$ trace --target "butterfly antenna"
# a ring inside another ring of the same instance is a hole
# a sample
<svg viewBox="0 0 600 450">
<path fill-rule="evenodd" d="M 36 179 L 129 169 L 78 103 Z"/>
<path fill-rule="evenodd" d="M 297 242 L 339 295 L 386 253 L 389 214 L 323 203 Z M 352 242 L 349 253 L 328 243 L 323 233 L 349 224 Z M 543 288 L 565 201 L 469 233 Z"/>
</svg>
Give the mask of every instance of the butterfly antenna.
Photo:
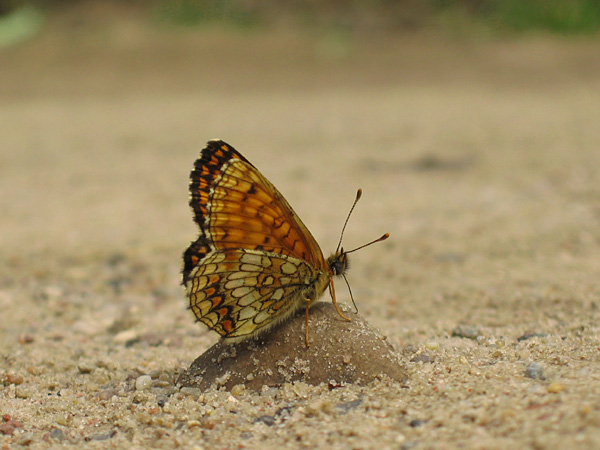
<svg viewBox="0 0 600 450">
<path fill-rule="evenodd" d="M 361 198 L 362 194 L 362 189 L 359 188 L 357 192 L 356 197 L 350 210 L 344 223 L 340 237 L 338 245 L 336 249 L 336 254 L 339 252 L 341 245 L 343 237 L 344 232 L 350 217 L 359 199 Z"/>
<path fill-rule="evenodd" d="M 350 285 L 345 275 L 346 274 L 342 274 L 344 280 L 348 288 L 353 305 L 355 310 L 354 313 L 357 314 L 358 314 L 358 309 L 354 299 L 353 296 Z"/>
<path fill-rule="evenodd" d="M 378 242 L 385 240 L 389 238 L 389 233 L 385 233 L 384 235 L 379 238 L 374 240 L 370 242 L 360 246 L 352 250 L 344 252 L 347 254 L 358 250 L 371 245 Z"/>
</svg>

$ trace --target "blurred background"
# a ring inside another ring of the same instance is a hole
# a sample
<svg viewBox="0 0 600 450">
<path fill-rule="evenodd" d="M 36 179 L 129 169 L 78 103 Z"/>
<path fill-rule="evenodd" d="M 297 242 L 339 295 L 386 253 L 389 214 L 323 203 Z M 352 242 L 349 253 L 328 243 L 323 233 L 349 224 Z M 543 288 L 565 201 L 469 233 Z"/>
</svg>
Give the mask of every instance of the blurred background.
<svg viewBox="0 0 600 450">
<path fill-rule="evenodd" d="M 131 258 L 170 277 L 155 284 L 173 287 L 176 298 L 181 251 L 198 235 L 187 206 L 189 170 L 207 139 L 219 137 L 237 148 L 278 186 L 327 252 L 336 245 L 343 219 L 358 187 L 365 193 L 346 234 L 348 248 L 390 231 L 392 240 L 365 251 L 355 269 L 356 289 L 386 297 L 406 296 L 430 298 L 448 289 L 447 270 L 458 271 L 460 286 L 501 284 L 510 271 L 539 270 L 539 276 L 551 279 L 547 265 L 557 254 L 593 248 L 598 242 L 597 170 L 600 156 L 600 3 L 594 0 L 557 0 L 305 1 L 275 2 L 266 0 L 36 1 L 0 1 L 0 209 L 0 240 L 9 284 L 23 275 L 63 279 L 65 265 L 85 279 L 96 272 L 80 274 L 81 268 Z M 531 264 L 531 258 L 544 260 L 547 266 Z"/>
</svg>

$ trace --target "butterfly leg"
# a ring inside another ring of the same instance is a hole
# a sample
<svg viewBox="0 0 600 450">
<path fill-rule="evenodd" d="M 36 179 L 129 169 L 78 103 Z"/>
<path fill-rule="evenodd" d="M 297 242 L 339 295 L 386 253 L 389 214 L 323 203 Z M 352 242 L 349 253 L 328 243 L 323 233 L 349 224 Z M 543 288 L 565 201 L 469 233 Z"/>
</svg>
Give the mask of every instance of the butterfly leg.
<svg viewBox="0 0 600 450">
<path fill-rule="evenodd" d="M 337 303 L 336 299 L 334 286 L 333 279 L 329 279 L 329 290 L 332 300 L 337 312 L 341 317 L 347 321 L 351 321 L 351 319 L 345 316 L 341 311 Z"/>
</svg>

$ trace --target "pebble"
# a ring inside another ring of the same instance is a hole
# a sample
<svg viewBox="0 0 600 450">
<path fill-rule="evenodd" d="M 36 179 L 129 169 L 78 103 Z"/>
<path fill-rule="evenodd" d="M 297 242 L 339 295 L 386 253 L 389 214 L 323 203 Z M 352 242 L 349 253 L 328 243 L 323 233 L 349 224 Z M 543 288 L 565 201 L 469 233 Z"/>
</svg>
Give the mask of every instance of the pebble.
<svg viewBox="0 0 600 450">
<path fill-rule="evenodd" d="M 62 430 L 58 428 L 52 428 L 52 429 L 49 434 L 50 437 L 56 440 L 61 441 L 65 439 L 65 436 Z"/>
<path fill-rule="evenodd" d="M 503 357 L 504 355 L 502 351 L 498 350 L 494 350 L 491 354 L 491 357 L 494 358 L 498 359 Z"/>
<path fill-rule="evenodd" d="M 201 425 L 201 422 L 197 420 L 193 419 L 192 420 L 188 420 L 186 424 L 189 428 L 198 427 L 202 426 Z"/>
<path fill-rule="evenodd" d="M 30 398 L 32 393 L 29 389 L 25 388 L 18 388 L 15 393 L 16 397 L 18 398 L 25 399 Z"/>
<path fill-rule="evenodd" d="M 476 339 L 480 335 L 480 331 L 477 327 L 469 326 L 456 326 L 452 331 L 451 335 L 454 337 L 459 337 L 471 339 Z"/>
<path fill-rule="evenodd" d="M 425 344 L 425 347 L 430 350 L 437 350 L 440 348 L 440 344 L 438 342 L 434 341 L 430 341 Z"/>
<path fill-rule="evenodd" d="M 579 408 L 579 412 L 582 417 L 585 417 L 589 415 L 592 411 L 590 404 L 584 404 Z"/>
<path fill-rule="evenodd" d="M 162 408 L 162 406 L 163 408 L 168 401 L 168 397 L 167 396 L 163 394 L 160 394 L 156 396 L 157 405 Z"/>
<path fill-rule="evenodd" d="M 148 395 L 146 393 L 139 391 L 133 395 L 133 403 L 138 404 L 142 404 L 146 403 L 149 399 Z"/>
<path fill-rule="evenodd" d="M 537 337 L 545 337 L 548 335 L 544 333 L 526 333 L 517 338 L 518 343 L 519 342 Z"/>
<path fill-rule="evenodd" d="M 300 398 L 307 398 L 309 393 L 309 387 L 306 383 L 302 382 L 296 382 L 295 384 L 294 382 L 292 389 L 296 395 Z"/>
<path fill-rule="evenodd" d="M 544 367 L 540 364 L 536 362 L 533 362 L 528 365 L 526 369 L 525 368 L 524 376 L 533 379 L 539 379 L 544 380 L 545 378 L 544 371 Z"/>
<path fill-rule="evenodd" d="M 426 424 L 426 421 L 421 419 L 412 419 L 414 420 L 410 421 L 409 425 L 414 428 L 419 427 L 420 427 Z"/>
<path fill-rule="evenodd" d="M 94 370 L 96 366 L 92 363 L 88 361 L 83 361 L 79 363 L 77 367 L 79 372 L 82 374 L 86 374 L 90 373 Z"/>
<path fill-rule="evenodd" d="M 115 389 L 107 389 L 102 391 L 97 394 L 98 399 L 102 401 L 107 401 L 112 398 L 112 397 L 117 395 L 117 390 Z"/>
<path fill-rule="evenodd" d="M 202 391 L 198 388 L 190 387 L 183 387 L 180 389 L 180 393 L 187 396 L 197 397 L 201 395 Z"/>
<path fill-rule="evenodd" d="M 171 383 L 172 379 L 171 378 L 167 373 L 161 372 L 158 377 L 159 380 L 162 381 L 166 381 L 170 383 Z"/>
<path fill-rule="evenodd" d="M 19 435 L 18 436 L 15 441 L 16 444 L 19 445 L 23 446 L 27 446 L 33 442 L 34 438 L 34 434 L 30 432 L 26 432 Z"/>
<path fill-rule="evenodd" d="M 16 428 L 20 428 L 24 426 L 20 423 L 20 422 L 12 420 L 9 415 L 5 415 L 3 418 L 4 422 L 0 424 L 0 434 L 7 435 L 13 435 L 13 432 L 14 434 Z"/>
<path fill-rule="evenodd" d="M 246 387 L 246 386 L 242 384 L 238 384 L 234 386 L 233 386 L 230 392 L 231 392 L 232 395 L 236 397 L 240 395 L 245 391 Z"/>
<path fill-rule="evenodd" d="M 273 426 L 275 423 L 275 418 L 271 416 L 267 415 L 264 415 L 259 417 L 254 420 L 254 423 L 262 423 L 268 426 Z"/>
<path fill-rule="evenodd" d="M 218 387 L 225 385 L 229 379 L 231 375 L 229 372 L 227 372 L 220 377 L 216 378 L 215 383 L 217 386 Z"/>
<path fill-rule="evenodd" d="M 7 373 L 5 376 L 5 380 L 7 384 L 11 384 L 18 385 L 23 384 L 24 380 L 23 376 Z"/>
<path fill-rule="evenodd" d="M 162 388 L 170 386 L 170 383 L 171 382 L 158 379 L 153 379 L 152 382 L 152 387 L 160 387 Z"/>
<path fill-rule="evenodd" d="M 137 378 L 135 382 L 135 387 L 137 391 L 145 390 L 151 387 L 152 381 L 152 380 L 151 376 L 147 375 L 142 375 Z"/>
<path fill-rule="evenodd" d="M 564 390 L 565 388 L 563 384 L 555 381 L 555 382 L 550 383 L 547 388 L 547 391 L 550 393 L 558 393 Z"/>
<path fill-rule="evenodd" d="M 24 333 L 19 335 L 19 343 L 22 344 L 28 344 L 34 342 L 35 339 L 33 335 L 26 333 Z"/>
<path fill-rule="evenodd" d="M 420 362 L 425 363 L 431 363 L 433 360 L 430 356 L 424 353 L 417 355 L 410 360 L 410 362 L 416 363 Z"/>
<path fill-rule="evenodd" d="M 62 415 L 58 415 L 55 420 L 58 425 L 64 426 L 68 426 L 69 424 L 69 419 L 68 415 L 60 414 Z"/>
<path fill-rule="evenodd" d="M 356 408 L 362 404 L 364 399 L 360 398 L 354 400 L 338 404 L 336 407 L 339 411 L 339 414 L 343 415 L 347 414 L 350 410 Z"/>
<path fill-rule="evenodd" d="M 112 430 L 112 431 L 97 434 L 86 437 L 86 440 L 99 441 L 107 440 L 110 439 L 116 435 L 116 430 Z"/>
<path fill-rule="evenodd" d="M 315 416 L 322 412 L 326 413 L 330 413 L 333 411 L 333 407 L 329 400 L 325 399 L 317 399 L 310 402 L 306 405 L 306 411 L 308 416 Z"/>
<path fill-rule="evenodd" d="M 118 333 L 114 336 L 113 340 L 118 343 L 125 343 L 132 340 L 137 338 L 137 331 L 133 329 L 128 329 L 130 330 L 125 330 Z"/>
</svg>

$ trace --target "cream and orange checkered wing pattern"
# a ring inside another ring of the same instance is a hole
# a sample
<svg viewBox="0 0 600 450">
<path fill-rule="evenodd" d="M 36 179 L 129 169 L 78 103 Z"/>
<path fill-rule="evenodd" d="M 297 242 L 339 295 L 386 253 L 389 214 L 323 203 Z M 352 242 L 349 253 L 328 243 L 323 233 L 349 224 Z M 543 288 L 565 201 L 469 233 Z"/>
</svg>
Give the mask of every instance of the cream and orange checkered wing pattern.
<svg viewBox="0 0 600 450">
<path fill-rule="evenodd" d="M 188 287 L 190 307 L 199 320 L 228 339 L 241 340 L 267 330 L 286 318 L 305 305 L 305 295 L 314 295 L 313 281 L 319 278 L 318 274 L 304 262 L 295 258 L 256 250 L 228 249 L 210 253 L 193 271 Z"/>
</svg>

